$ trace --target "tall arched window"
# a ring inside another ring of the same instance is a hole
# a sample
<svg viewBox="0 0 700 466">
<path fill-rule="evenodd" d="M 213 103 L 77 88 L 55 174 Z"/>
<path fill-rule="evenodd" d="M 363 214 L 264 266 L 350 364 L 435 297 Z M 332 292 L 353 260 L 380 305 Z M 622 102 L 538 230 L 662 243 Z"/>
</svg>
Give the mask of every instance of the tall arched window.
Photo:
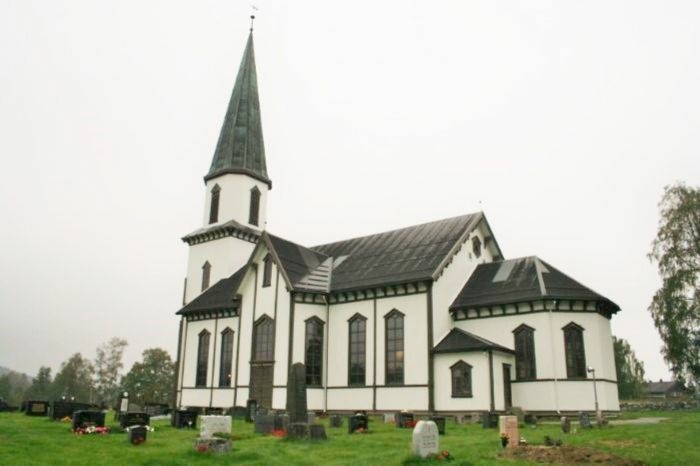
<svg viewBox="0 0 700 466">
<path fill-rule="evenodd" d="M 216 223 L 218 220 L 219 202 L 221 189 L 217 183 L 211 190 L 210 207 L 209 223 Z"/>
<path fill-rule="evenodd" d="M 513 330 L 514 335 L 516 359 L 516 375 L 517 379 L 536 379 L 536 367 L 535 352 L 534 329 L 524 324 Z"/>
<path fill-rule="evenodd" d="M 253 225 L 258 226 L 259 222 L 259 213 L 260 199 L 261 193 L 257 186 L 251 189 L 250 194 L 250 203 L 249 220 L 249 224 Z"/>
<path fill-rule="evenodd" d="M 306 320 L 305 325 L 305 354 L 306 386 L 322 386 L 323 338 L 323 334 L 324 322 L 315 316 Z"/>
<path fill-rule="evenodd" d="M 388 385 L 402 385 L 404 382 L 404 314 L 395 309 L 385 316 L 385 383 Z"/>
<path fill-rule="evenodd" d="M 271 285 L 272 269 L 272 258 L 270 254 L 267 254 L 263 260 L 264 265 L 263 270 L 263 275 L 262 286 L 267 287 Z"/>
<path fill-rule="evenodd" d="M 567 369 L 567 378 L 586 378 L 586 373 L 585 351 L 583 336 L 583 328 L 572 321 L 567 326 L 563 327 L 566 365 Z"/>
<path fill-rule="evenodd" d="M 221 334 L 221 349 L 220 360 L 219 383 L 219 387 L 231 387 L 232 375 L 233 347 L 234 333 L 230 328 L 226 328 Z"/>
<path fill-rule="evenodd" d="M 207 330 L 203 330 L 199 333 L 198 344 L 196 376 L 195 387 L 205 387 L 207 380 L 208 359 L 209 353 L 209 346 L 210 334 Z"/>
<path fill-rule="evenodd" d="M 253 352 L 253 356 L 252 360 L 256 362 L 274 361 L 274 322 L 269 316 L 262 316 L 256 323 L 254 327 Z"/>
<path fill-rule="evenodd" d="M 202 267 L 202 278 L 201 291 L 205 290 L 209 287 L 210 283 L 210 279 L 211 267 L 210 263 L 207 260 L 204 265 Z"/>
<path fill-rule="evenodd" d="M 452 397 L 472 397 L 472 380 L 471 376 L 472 372 L 472 366 L 461 360 L 450 367 L 451 372 L 452 390 Z"/>
<path fill-rule="evenodd" d="M 348 372 L 348 385 L 354 386 L 359 385 L 365 385 L 366 381 L 366 318 L 359 314 L 355 314 L 349 321 L 349 349 Z"/>
</svg>

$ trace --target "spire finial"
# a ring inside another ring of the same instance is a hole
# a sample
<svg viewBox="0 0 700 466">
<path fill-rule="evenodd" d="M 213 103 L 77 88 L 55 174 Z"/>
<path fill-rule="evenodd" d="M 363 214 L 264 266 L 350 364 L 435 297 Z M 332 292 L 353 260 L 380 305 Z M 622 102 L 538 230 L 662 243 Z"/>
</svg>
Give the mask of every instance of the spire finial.
<svg viewBox="0 0 700 466">
<path fill-rule="evenodd" d="M 258 9 L 256 6 L 251 4 L 251 11 L 252 13 L 250 17 L 251 21 L 250 30 L 251 33 L 253 30 L 253 25 L 255 18 L 255 14 L 254 14 Z"/>
</svg>

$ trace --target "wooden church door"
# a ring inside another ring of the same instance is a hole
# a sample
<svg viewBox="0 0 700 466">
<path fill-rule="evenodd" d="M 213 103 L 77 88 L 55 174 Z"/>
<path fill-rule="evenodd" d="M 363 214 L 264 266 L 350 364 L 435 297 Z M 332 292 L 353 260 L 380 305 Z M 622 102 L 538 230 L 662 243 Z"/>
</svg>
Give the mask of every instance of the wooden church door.
<svg viewBox="0 0 700 466">
<path fill-rule="evenodd" d="M 274 321 L 267 316 L 263 316 L 256 323 L 254 327 L 253 347 L 251 364 L 250 381 L 249 385 L 250 389 L 250 398 L 256 400 L 259 406 L 269 409 L 272 409 L 272 394 L 274 367 Z"/>
</svg>

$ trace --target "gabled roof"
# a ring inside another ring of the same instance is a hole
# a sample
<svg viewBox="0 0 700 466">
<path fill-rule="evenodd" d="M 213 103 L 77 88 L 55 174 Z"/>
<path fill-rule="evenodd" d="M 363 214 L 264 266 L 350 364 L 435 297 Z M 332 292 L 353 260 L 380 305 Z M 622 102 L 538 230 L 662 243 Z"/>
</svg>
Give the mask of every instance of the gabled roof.
<svg viewBox="0 0 700 466">
<path fill-rule="evenodd" d="M 282 268 L 284 273 L 289 280 L 292 287 L 296 290 L 323 291 L 328 291 L 328 284 L 330 276 L 330 268 L 325 275 L 325 280 L 323 274 L 318 274 L 318 280 L 308 280 L 323 264 L 327 264 L 328 257 L 318 252 L 271 234 L 266 233 L 263 235 L 269 238 L 269 246 L 271 246 L 273 256 L 279 260 L 278 266 Z"/>
<path fill-rule="evenodd" d="M 211 311 L 230 310 L 238 308 L 238 303 L 234 294 L 244 276 L 246 267 L 243 267 L 229 277 L 221 280 L 206 290 L 177 312 L 180 315 L 190 315 L 198 312 L 207 311 Z"/>
<path fill-rule="evenodd" d="M 240 173 L 247 174 L 265 183 L 271 187 L 271 182 L 267 173 L 261 120 L 252 30 L 247 42 L 233 90 L 209 171 L 205 177 L 205 181 L 226 173 Z"/>
<path fill-rule="evenodd" d="M 344 291 L 424 280 L 434 280 L 463 242 L 484 217 L 482 212 L 451 218 L 400 229 L 313 247 L 312 250 L 334 259 L 331 282 L 331 291 Z"/>
<path fill-rule="evenodd" d="M 533 301 L 545 298 L 552 299 L 585 300 L 598 301 L 602 303 L 607 312 L 614 313 L 621 309 L 615 303 L 581 284 L 547 263 L 534 256 L 521 258 L 477 265 L 477 267 L 449 309 L 459 309 Z"/>
<path fill-rule="evenodd" d="M 433 349 L 433 353 L 459 353 L 489 350 L 495 350 L 511 354 L 514 354 L 514 351 L 498 344 L 457 328 L 453 328 Z"/>
</svg>

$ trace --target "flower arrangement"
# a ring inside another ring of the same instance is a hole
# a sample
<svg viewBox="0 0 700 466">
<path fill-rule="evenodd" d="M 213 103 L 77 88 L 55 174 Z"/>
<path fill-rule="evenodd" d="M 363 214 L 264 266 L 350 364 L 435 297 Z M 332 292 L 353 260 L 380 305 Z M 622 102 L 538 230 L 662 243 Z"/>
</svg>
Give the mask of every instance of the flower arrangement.
<svg viewBox="0 0 700 466">
<path fill-rule="evenodd" d="M 453 461 L 454 457 L 452 456 L 448 450 L 443 450 L 443 451 L 435 456 L 435 459 L 439 461 Z"/>
<path fill-rule="evenodd" d="M 72 422 L 72 418 L 68 416 L 66 416 L 61 419 L 60 418 L 60 422 L 66 423 L 70 423 Z"/>
<path fill-rule="evenodd" d="M 73 432 L 77 435 L 99 434 L 104 435 L 109 434 L 110 428 L 105 426 L 105 427 L 88 426 L 86 427 L 80 427 L 76 428 Z"/>
<path fill-rule="evenodd" d="M 502 447 L 506 447 L 508 445 L 509 441 L 509 436 L 504 432 L 500 434 L 500 439 Z"/>
<path fill-rule="evenodd" d="M 418 421 L 414 420 L 412 421 L 406 421 L 404 424 L 406 428 L 414 428 L 417 424 Z"/>
<path fill-rule="evenodd" d="M 287 434 L 286 430 L 282 429 L 276 429 L 271 431 L 271 435 L 275 437 L 281 438 L 285 438 L 287 435 Z"/>
<path fill-rule="evenodd" d="M 142 427 L 146 429 L 146 430 L 150 432 L 154 432 L 156 430 L 152 427 L 147 425 L 143 426 L 135 425 L 134 426 L 130 426 L 125 428 L 124 431 L 128 433 L 132 428 L 138 427 Z"/>
</svg>

